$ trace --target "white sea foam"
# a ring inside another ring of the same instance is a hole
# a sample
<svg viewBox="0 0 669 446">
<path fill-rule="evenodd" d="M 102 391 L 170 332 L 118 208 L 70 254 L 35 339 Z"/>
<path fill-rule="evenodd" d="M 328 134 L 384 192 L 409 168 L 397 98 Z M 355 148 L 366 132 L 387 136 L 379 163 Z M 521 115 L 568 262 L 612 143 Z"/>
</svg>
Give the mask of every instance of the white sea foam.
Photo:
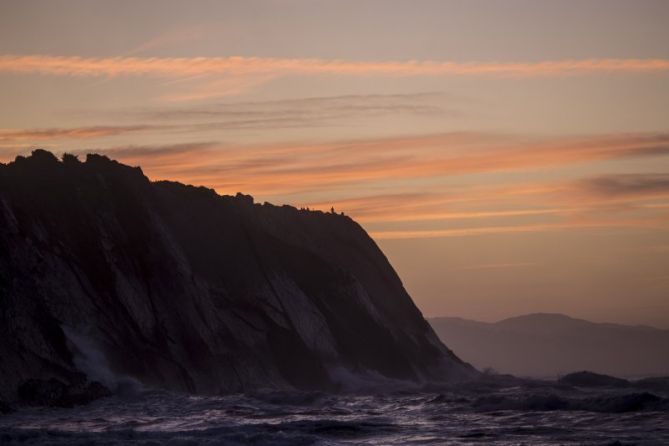
<svg viewBox="0 0 669 446">
<path fill-rule="evenodd" d="M 103 384 L 115 393 L 127 394 L 140 392 L 143 387 L 139 381 L 131 377 L 117 374 L 112 370 L 104 353 L 89 336 L 83 335 L 68 327 L 63 326 L 63 331 L 73 348 L 74 362 L 76 367 L 85 374 L 90 381 L 97 381 Z"/>
</svg>

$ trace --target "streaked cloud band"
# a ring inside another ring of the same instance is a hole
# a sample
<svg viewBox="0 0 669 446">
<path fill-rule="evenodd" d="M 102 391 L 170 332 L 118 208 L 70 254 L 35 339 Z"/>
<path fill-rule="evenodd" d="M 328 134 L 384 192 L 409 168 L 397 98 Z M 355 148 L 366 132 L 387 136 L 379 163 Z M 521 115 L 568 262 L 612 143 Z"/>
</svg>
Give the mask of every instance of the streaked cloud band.
<svg viewBox="0 0 669 446">
<path fill-rule="evenodd" d="M 11 73 L 31 73 L 64 76 L 143 76 L 180 77 L 210 75 L 263 75 L 280 76 L 294 74 L 382 75 L 407 76 L 482 75 L 517 77 L 550 76 L 567 76 L 609 72 L 618 73 L 648 73 L 669 71 L 669 59 L 595 59 L 528 62 L 465 62 L 443 61 L 362 61 L 344 60 L 242 57 L 194 57 L 182 58 L 126 57 L 91 58 L 70 56 L 28 55 L 2 55 L 0 59 L 0 72 Z"/>
</svg>

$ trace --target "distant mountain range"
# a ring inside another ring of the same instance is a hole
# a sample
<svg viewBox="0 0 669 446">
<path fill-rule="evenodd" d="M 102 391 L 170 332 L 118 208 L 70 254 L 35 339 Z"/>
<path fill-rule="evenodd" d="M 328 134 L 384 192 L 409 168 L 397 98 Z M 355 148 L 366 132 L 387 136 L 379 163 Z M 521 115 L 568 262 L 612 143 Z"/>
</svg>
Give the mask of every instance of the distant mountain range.
<svg viewBox="0 0 669 446">
<path fill-rule="evenodd" d="M 632 326 L 604 323 L 597 323 L 573 318 L 560 314 L 529 314 L 491 323 L 480 322 L 453 317 L 444 317 L 429 319 L 438 336 L 462 359 L 481 369 L 491 368 L 498 372 L 531 377 L 553 377 L 580 370 L 586 370 L 618 376 L 631 377 L 669 374 L 669 331 L 645 326 Z"/>
</svg>

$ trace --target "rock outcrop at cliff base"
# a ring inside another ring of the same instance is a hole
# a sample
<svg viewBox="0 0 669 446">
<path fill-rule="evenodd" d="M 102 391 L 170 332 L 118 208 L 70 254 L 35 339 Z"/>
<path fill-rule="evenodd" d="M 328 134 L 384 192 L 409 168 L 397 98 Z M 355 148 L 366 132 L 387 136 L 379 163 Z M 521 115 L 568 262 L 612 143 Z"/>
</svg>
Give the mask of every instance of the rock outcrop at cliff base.
<svg viewBox="0 0 669 446">
<path fill-rule="evenodd" d="M 131 383 L 185 392 L 216 394 L 269 388 L 337 390 L 352 380 L 398 380 L 418 383 L 463 378 L 474 372 L 440 342 L 411 299 L 383 253 L 359 225 L 346 216 L 256 203 L 249 195 L 221 196 L 209 189 L 170 182 L 150 182 L 139 168 L 128 167 L 99 155 L 88 155 L 85 162 L 68 155 L 61 161 L 49 152 L 38 150 L 0 168 L 0 399 L 16 401 L 18 388 L 29 380 L 81 385 L 82 375 L 111 389 Z"/>
</svg>

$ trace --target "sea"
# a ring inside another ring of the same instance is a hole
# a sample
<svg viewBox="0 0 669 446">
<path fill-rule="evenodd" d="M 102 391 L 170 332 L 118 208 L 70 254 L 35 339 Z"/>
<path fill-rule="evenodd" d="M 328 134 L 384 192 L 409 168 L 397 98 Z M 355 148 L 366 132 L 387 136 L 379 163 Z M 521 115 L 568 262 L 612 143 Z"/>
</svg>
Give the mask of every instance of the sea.
<svg viewBox="0 0 669 446">
<path fill-rule="evenodd" d="M 88 405 L 71 408 L 21 408 L 14 413 L 0 416 L 0 445 L 175 445 L 496 445 L 669 445 L 669 395 L 632 389 L 581 389 L 550 384 L 498 387 L 470 384 L 446 388 L 417 390 L 329 393 L 273 391 L 221 396 L 196 396 L 145 389 L 132 394 L 101 399 Z"/>
</svg>

